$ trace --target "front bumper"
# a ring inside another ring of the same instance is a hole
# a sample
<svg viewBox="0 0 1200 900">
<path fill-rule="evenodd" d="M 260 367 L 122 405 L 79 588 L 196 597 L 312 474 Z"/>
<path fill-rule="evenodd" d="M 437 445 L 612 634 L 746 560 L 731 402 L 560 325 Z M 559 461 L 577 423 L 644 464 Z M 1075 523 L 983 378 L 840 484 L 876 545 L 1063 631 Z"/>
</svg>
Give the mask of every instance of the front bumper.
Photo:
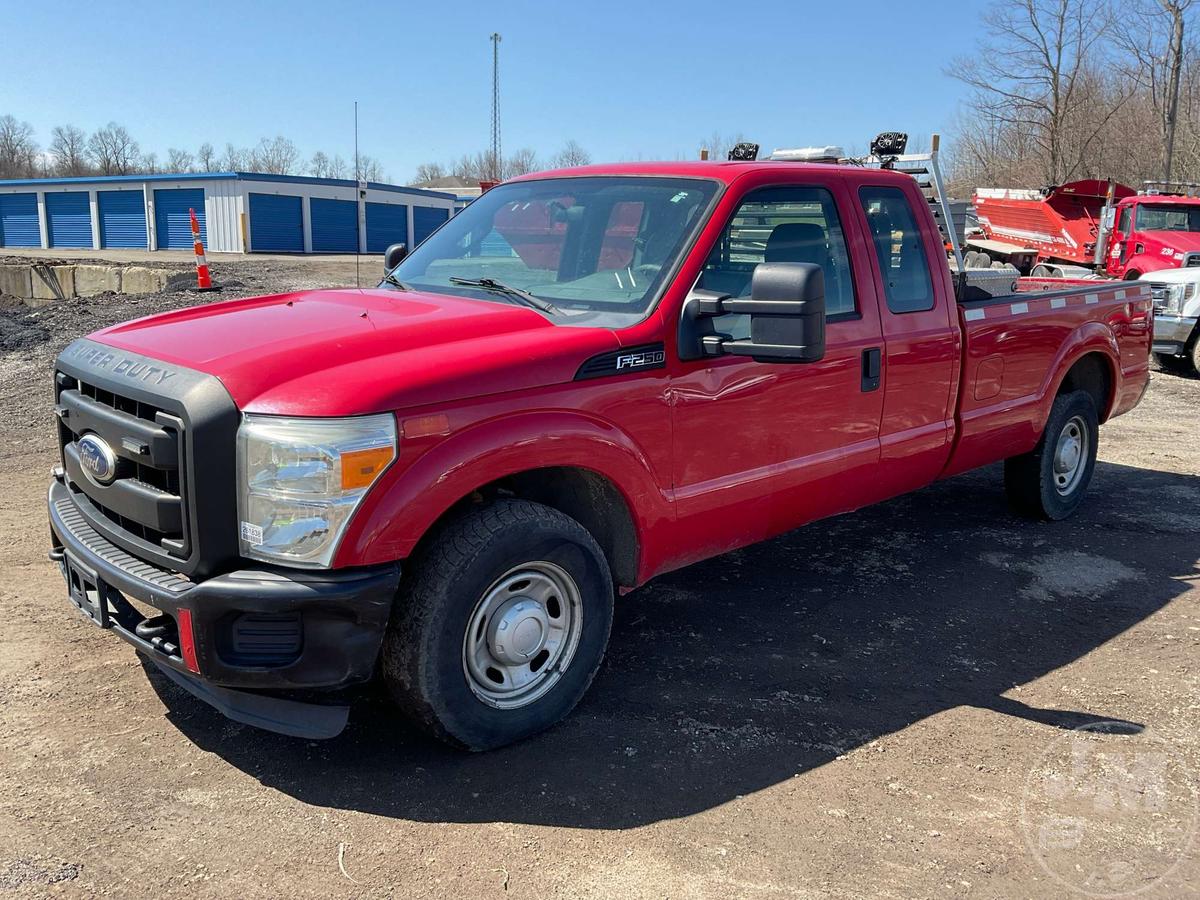
<svg viewBox="0 0 1200 900">
<path fill-rule="evenodd" d="M 82 516 L 61 476 L 51 482 L 48 501 L 52 541 L 51 558 L 61 564 L 72 602 L 102 627 L 108 628 L 172 675 L 173 679 L 231 717 L 285 733 L 329 737 L 291 727 L 272 727 L 271 718 L 290 719 L 285 708 L 273 711 L 263 706 L 278 698 L 281 704 L 302 705 L 277 696 L 279 691 L 330 691 L 368 680 L 372 676 L 400 577 L 398 563 L 345 571 L 302 571 L 268 567 L 240 570 L 198 581 L 146 564 L 103 538 Z"/>
<path fill-rule="evenodd" d="M 1198 319 L 1194 317 L 1175 316 L 1162 314 L 1155 314 L 1152 351 L 1156 353 L 1179 355 L 1185 352 L 1189 341 L 1196 328 Z"/>
</svg>

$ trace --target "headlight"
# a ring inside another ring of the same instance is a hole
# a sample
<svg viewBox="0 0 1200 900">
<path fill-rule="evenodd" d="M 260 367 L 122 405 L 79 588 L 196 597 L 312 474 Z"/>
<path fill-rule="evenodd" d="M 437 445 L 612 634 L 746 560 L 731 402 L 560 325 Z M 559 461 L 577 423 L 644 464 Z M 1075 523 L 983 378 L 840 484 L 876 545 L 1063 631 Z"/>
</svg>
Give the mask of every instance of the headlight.
<svg viewBox="0 0 1200 900">
<path fill-rule="evenodd" d="M 1176 284 L 1170 285 L 1167 291 L 1166 301 L 1163 307 L 1163 312 L 1173 314 L 1181 313 L 1186 302 L 1194 296 L 1197 288 L 1195 282 L 1186 284 Z"/>
<path fill-rule="evenodd" d="M 328 567 L 348 522 L 367 490 L 396 458 L 396 430 L 394 418 L 388 414 L 352 418 L 310 419 L 245 415 L 238 433 L 240 551 L 243 556 L 300 567 Z"/>
</svg>

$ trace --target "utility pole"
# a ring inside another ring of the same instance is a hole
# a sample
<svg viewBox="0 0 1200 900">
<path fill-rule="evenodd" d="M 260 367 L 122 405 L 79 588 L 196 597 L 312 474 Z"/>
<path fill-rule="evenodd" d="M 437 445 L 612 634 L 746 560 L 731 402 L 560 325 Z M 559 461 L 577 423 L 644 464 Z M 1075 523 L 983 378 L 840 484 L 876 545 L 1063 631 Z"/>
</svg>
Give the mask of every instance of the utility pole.
<svg viewBox="0 0 1200 900">
<path fill-rule="evenodd" d="M 495 181 L 501 180 L 502 172 L 501 139 L 499 109 L 499 46 L 502 36 L 498 33 L 493 33 L 490 38 L 493 44 L 493 81 L 491 131 L 491 178 Z"/>
<path fill-rule="evenodd" d="M 1166 139 L 1164 169 L 1164 180 L 1168 183 L 1165 188 L 1169 190 L 1172 171 L 1172 163 L 1176 126 L 1178 98 L 1183 64 L 1184 16 L 1186 8 L 1190 3 L 1169 2 L 1162 5 L 1172 18 L 1172 33 L 1168 51 L 1170 71 L 1168 88 L 1166 116 Z"/>
</svg>

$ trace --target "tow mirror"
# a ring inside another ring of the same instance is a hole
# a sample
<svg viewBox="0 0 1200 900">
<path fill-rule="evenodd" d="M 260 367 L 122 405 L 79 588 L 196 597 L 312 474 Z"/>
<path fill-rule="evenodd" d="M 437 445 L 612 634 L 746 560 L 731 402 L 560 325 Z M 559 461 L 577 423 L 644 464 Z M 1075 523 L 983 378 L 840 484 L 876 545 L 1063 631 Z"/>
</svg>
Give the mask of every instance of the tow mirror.
<svg viewBox="0 0 1200 900">
<path fill-rule="evenodd" d="M 396 243 L 387 247 L 384 254 L 384 264 L 385 272 L 389 272 L 407 256 L 408 252 L 406 243 Z"/>
<path fill-rule="evenodd" d="M 703 290 L 694 291 L 685 303 L 680 325 L 679 351 L 683 360 L 728 354 L 748 356 L 760 362 L 812 363 L 823 358 L 825 351 L 825 293 L 823 268 L 812 263 L 760 263 L 753 270 L 750 298 L 735 298 Z M 728 314 L 749 315 L 749 339 L 734 339 L 717 331 L 713 319 Z"/>
</svg>

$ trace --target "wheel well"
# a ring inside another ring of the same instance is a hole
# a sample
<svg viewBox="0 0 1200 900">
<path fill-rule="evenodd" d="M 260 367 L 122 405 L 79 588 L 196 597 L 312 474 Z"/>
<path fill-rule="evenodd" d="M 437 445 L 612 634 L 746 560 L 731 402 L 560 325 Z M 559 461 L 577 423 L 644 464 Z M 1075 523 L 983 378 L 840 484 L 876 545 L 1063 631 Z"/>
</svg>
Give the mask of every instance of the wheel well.
<svg viewBox="0 0 1200 900">
<path fill-rule="evenodd" d="M 1135 269 L 1126 272 L 1124 276 L 1124 280 L 1129 281 L 1137 280 L 1141 277 L 1141 272 Z"/>
<path fill-rule="evenodd" d="M 1112 385 L 1112 377 L 1107 359 L 1101 353 L 1089 353 L 1076 361 L 1061 382 L 1057 395 L 1083 390 L 1089 393 L 1095 403 L 1100 423 L 1104 422 L 1107 417 Z"/>
<path fill-rule="evenodd" d="M 465 508 L 498 497 L 516 497 L 549 506 L 575 519 L 592 535 L 605 555 L 615 583 L 621 586 L 632 587 L 637 581 L 639 546 L 632 515 L 623 495 L 609 479 L 591 470 L 574 467 L 545 467 L 514 474 L 482 486 L 456 503 L 439 520 L 430 531 L 451 516 L 460 514 Z"/>
</svg>

